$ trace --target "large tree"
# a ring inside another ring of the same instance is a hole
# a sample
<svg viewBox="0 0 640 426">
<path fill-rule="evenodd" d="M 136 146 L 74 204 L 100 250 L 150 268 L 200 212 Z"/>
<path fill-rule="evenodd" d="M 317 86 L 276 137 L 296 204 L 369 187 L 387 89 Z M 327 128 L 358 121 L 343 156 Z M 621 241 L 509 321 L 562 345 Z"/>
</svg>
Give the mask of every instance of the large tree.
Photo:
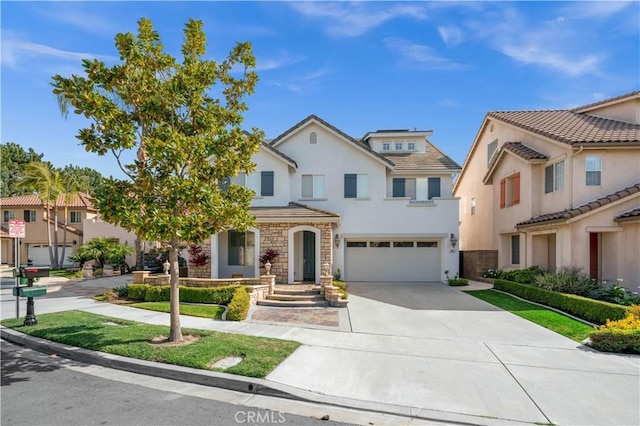
<svg viewBox="0 0 640 426">
<path fill-rule="evenodd" d="M 77 137 L 88 151 L 101 155 L 111 153 L 127 178 L 107 178 L 96 196 L 96 203 L 104 220 L 133 231 L 146 241 L 164 241 L 169 249 L 171 293 L 170 341 L 182 340 L 179 315 L 178 254 L 181 242 L 198 243 L 223 229 L 245 230 L 254 221 L 248 210 L 254 193 L 246 187 L 217 185 L 227 177 L 237 175 L 238 171 L 251 172 L 254 168 L 251 158 L 259 149 L 263 134 L 255 127 L 250 133 L 242 131 L 243 114 L 247 109 L 244 98 L 253 92 L 256 83 L 255 62 L 250 43 L 238 43 L 221 63 L 206 59 L 206 39 L 201 22 L 191 19 L 185 24 L 181 63 L 165 52 L 151 21 L 143 18 L 138 23 L 138 34 L 122 33 L 116 35 L 115 43 L 120 55 L 120 63 L 110 67 L 97 60 L 83 60 L 85 76 L 54 76 L 52 84 L 63 110 L 69 106 L 92 121 L 90 127 L 80 130 Z M 135 152 L 135 159 L 127 162 L 127 151 Z"/>
<path fill-rule="evenodd" d="M 30 147 L 27 152 L 19 144 L 12 142 L 8 142 L 4 144 L 0 144 L 0 171 L 1 169 L 0 181 L 1 185 L 0 192 L 1 197 L 12 197 L 12 196 L 29 194 L 31 190 L 27 188 L 20 187 L 18 184 L 19 179 L 25 168 L 30 162 L 41 162 L 44 154 L 38 154 Z"/>
</svg>

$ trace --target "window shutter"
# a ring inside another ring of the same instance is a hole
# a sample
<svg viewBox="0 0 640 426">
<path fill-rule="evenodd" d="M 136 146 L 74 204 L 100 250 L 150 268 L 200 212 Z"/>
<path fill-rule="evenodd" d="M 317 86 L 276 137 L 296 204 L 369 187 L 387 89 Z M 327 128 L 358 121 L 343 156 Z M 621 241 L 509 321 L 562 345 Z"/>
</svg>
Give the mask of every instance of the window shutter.
<svg viewBox="0 0 640 426">
<path fill-rule="evenodd" d="M 506 181 L 507 180 L 503 179 L 500 182 L 500 208 L 504 208 L 506 205 Z"/>
<path fill-rule="evenodd" d="M 305 198 L 313 198 L 313 175 L 303 175 L 302 178 L 302 197 Z"/>
<path fill-rule="evenodd" d="M 261 171 L 261 196 L 274 196 L 274 171 Z"/>
<path fill-rule="evenodd" d="M 545 168 L 545 193 L 548 193 L 553 192 L 554 188 L 554 178 L 553 165 L 552 165 Z"/>
<path fill-rule="evenodd" d="M 403 178 L 394 178 L 393 181 L 393 197 L 405 197 L 405 179 Z"/>
<path fill-rule="evenodd" d="M 513 204 L 519 204 L 520 202 L 520 174 L 519 172 L 514 175 L 513 180 L 513 186 L 514 184 L 513 193 Z"/>
<path fill-rule="evenodd" d="M 357 174 L 344 174 L 344 198 L 357 198 Z"/>
<path fill-rule="evenodd" d="M 432 199 L 434 197 L 440 197 L 441 195 L 441 179 L 439 178 L 429 178 L 428 181 L 428 199 Z"/>
</svg>

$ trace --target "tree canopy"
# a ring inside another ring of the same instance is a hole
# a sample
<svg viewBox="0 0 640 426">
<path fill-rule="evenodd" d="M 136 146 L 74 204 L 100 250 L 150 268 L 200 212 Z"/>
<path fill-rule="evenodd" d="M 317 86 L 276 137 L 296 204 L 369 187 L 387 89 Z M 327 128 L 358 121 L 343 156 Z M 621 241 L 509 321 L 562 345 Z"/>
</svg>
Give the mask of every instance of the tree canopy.
<svg viewBox="0 0 640 426">
<path fill-rule="evenodd" d="M 111 153 L 127 179 L 107 178 L 96 196 L 96 203 L 104 220 L 133 231 L 140 237 L 149 241 L 159 240 L 168 243 L 171 268 L 171 323 L 170 340 L 182 340 L 178 311 L 178 252 L 181 242 L 198 243 L 223 229 L 244 230 L 254 221 L 248 210 L 254 193 L 246 187 L 217 185 L 226 178 L 254 170 L 251 158 L 259 149 L 264 134 L 254 127 L 250 133 L 242 130 L 243 114 L 248 108 L 243 98 L 253 93 L 258 79 L 250 43 L 237 43 L 222 62 L 206 59 L 206 38 L 201 21 L 191 19 L 185 24 L 181 63 L 166 53 L 150 20 L 143 18 L 138 21 L 138 34 L 122 33 L 116 35 L 115 44 L 120 56 L 120 63 L 110 67 L 100 60 L 82 60 L 85 76 L 54 76 L 52 84 L 64 113 L 69 108 L 91 120 L 91 126 L 80 130 L 77 137 L 86 150 L 101 156 Z M 135 151 L 135 160 L 126 164 L 124 153 Z"/>
<path fill-rule="evenodd" d="M 26 151 L 23 147 L 16 143 L 12 142 L 8 142 L 0 145 L 0 174 L 1 187 L 0 189 L 2 197 L 10 197 L 19 195 L 23 195 L 31 193 L 30 189 L 18 186 L 18 183 L 25 168 L 30 162 L 41 162 L 44 154 L 35 152 L 32 147 Z"/>
</svg>

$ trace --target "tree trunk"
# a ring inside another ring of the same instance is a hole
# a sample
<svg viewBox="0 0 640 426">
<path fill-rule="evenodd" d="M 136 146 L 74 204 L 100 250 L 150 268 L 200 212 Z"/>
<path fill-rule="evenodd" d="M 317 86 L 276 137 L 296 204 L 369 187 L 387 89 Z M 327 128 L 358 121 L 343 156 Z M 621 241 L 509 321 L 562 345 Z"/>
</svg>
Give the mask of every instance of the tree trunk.
<svg viewBox="0 0 640 426">
<path fill-rule="evenodd" d="M 136 270 L 140 271 L 144 270 L 144 243 L 140 237 L 136 236 L 135 242 L 136 260 Z"/>
<path fill-rule="evenodd" d="M 51 210 L 50 205 L 46 202 L 45 208 L 47 215 L 46 221 L 47 231 L 48 243 L 50 262 L 51 267 L 54 268 L 54 260 L 52 247 L 51 226 Z"/>
<path fill-rule="evenodd" d="M 179 240 L 175 238 L 172 239 L 169 251 L 170 275 L 170 328 L 169 341 L 183 341 L 181 330 L 179 308 L 179 288 L 178 284 L 179 280 L 179 264 L 178 260 Z"/>
<path fill-rule="evenodd" d="M 64 216 L 65 214 L 63 233 L 63 245 L 61 259 L 59 259 L 58 269 L 63 269 L 64 265 L 64 261 L 66 253 L 67 230 L 68 223 L 67 222 L 68 213 L 66 205 L 65 206 L 65 211 Z"/>
<path fill-rule="evenodd" d="M 53 252 L 54 264 L 54 268 L 58 267 L 59 260 L 58 245 L 59 238 L 58 240 L 58 209 L 56 204 L 54 207 L 54 234 L 53 236 L 54 240 L 53 245 L 54 243 Z M 56 202 L 57 204 L 57 199 Z"/>
</svg>

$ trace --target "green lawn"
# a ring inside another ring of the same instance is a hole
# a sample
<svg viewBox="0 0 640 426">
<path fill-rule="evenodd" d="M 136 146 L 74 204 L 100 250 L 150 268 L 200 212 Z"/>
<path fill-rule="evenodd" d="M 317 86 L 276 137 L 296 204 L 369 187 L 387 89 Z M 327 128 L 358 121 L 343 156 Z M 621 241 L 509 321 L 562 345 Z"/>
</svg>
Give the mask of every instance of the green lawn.
<svg viewBox="0 0 640 426">
<path fill-rule="evenodd" d="M 197 342 L 186 345 L 170 347 L 151 343 L 152 339 L 161 336 L 168 337 L 169 330 L 168 326 L 151 325 L 97 315 L 80 311 L 63 312 L 38 315 L 38 324 L 33 326 L 23 326 L 23 319 L 8 319 L 1 322 L 5 326 L 27 334 L 77 347 L 145 360 L 202 369 L 212 370 L 209 366 L 218 360 L 231 356 L 239 356 L 244 359 L 241 363 L 225 370 L 213 370 L 245 376 L 263 378 L 300 346 L 299 342 L 192 329 L 182 329 L 183 336 L 190 335 L 199 338 Z"/>
<path fill-rule="evenodd" d="M 537 305 L 525 302 L 505 294 L 492 290 L 479 290 L 475 291 L 467 291 L 466 293 L 537 324 L 573 340 L 580 342 L 589 336 L 594 329 L 593 327 L 556 312 Z"/>
<path fill-rule="evenodd" d="M 73 271 L 69 269 L 58 269 L 56 270 L 50 270 L 50 276 L 62 277 L 67 278 L 83 278 L 82 271 Z"/>
<path fill-rule="evenodd" d="M 225 310 L 224 306 L 210 305 L 190 304 L 180 303 L 180 314 L 198 317 L 209 318 L 220 320 Z M 128 306 L 149 310 L 170 313 L 170 302 L 143 302 L 141 303 L 135 303 Z"/>
</svg>

